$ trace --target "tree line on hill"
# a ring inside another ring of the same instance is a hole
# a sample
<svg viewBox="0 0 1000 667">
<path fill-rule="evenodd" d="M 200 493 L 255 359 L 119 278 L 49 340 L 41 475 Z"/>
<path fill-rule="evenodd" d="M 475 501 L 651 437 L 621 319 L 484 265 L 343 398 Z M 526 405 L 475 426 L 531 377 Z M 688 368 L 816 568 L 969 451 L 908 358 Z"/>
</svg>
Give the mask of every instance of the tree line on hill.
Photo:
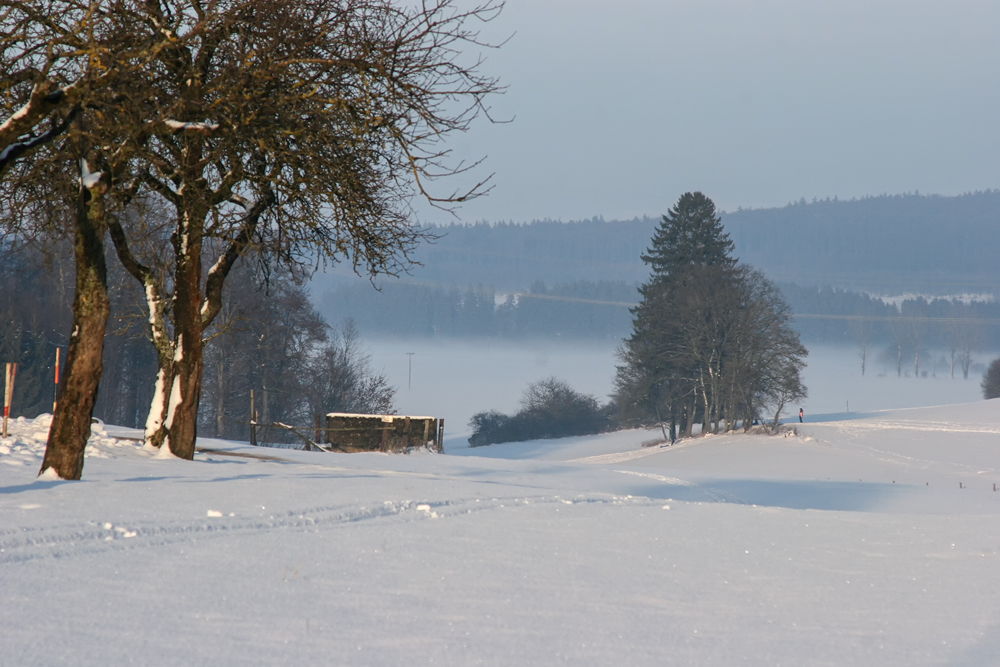
<svg viewBox="0 0 1000 667">
<path fill-rule="evenodd" d="M 384 282 L 377 291 L 368 281 L 343 282 L 317 301 L 328 317 L 351 317 L 367 335 L 413 337 L 492 337 L 512 339 L 537 337 L 588 340 L 623 340 L 631 330 L 630 304 L 638 303 L 638 286 L 620 281 L 595 283 L 584 281 L 550 287 L 537 280 L 528 291 L 515 295 L 480 286 L 472 289 L 447 288 L 410 282 Z M 785 283 L 776 286 L 792 310 L 791 325 L 805 342 L 857 346 L 863 354 L 865 373 L 875 357 L 894 366 L 901 376 L 913 368 L 921 374 L 921 358 L 931 350 L 946 351 L 950 373 L 967 377 L 977 352 L 1000 348 L 1000 302 L 993 301 L 911 297 L 892 303 L 862 292 L 826 287 L 818 288 Z"/>
<path fill-rule="evenodd" d="M 938 296 L 972 293 L 992 293 L 1000 278 L 1000 269 L 988 250 L 1000 244 L 1000 189 L 951 197 L 913 194 L 876 196 L 852 200 L 831 199 L 795 202 L 779 208 L 743 209 L 719 214 L 734 243 L 734 256 L 783 285 L 792 283 L 812 288 L 831 287 L 882 294 L 919 293 Z M 422 264 L 412 273 L 416 280 L 444 284 L 491 285 L 500 290 L 526 290 L 536 279 L 552 285 L 581 281 L 620 281 L 637 284 L 646 279 L 646 270 L 640 259 L 659 219 L 645 217 L 629 220 L 537 221 L 439 225 L 429 230 L 439 237 L 434 243 L 421 246 L 413 256 Z"/>
<path fill-rule="evenodd" d="M 637 298 L 636 286 L 621 282 L 598 282 L 580 281 L 548 287 L 541 281 L 535 281 L 528 290 L 518 293 L 500 292 L 491 287 L 460 288 L 456 286 L 444 287 L 386 280 L 376 289 L 367 281 L 344 282 L 317 300 L 327 317 L 351 317 L 366 334 L 407 337 L 488 337 L 511 338 L 552 337 L 619 340 L 630 327 L 628 308 Z"/>
</svg>

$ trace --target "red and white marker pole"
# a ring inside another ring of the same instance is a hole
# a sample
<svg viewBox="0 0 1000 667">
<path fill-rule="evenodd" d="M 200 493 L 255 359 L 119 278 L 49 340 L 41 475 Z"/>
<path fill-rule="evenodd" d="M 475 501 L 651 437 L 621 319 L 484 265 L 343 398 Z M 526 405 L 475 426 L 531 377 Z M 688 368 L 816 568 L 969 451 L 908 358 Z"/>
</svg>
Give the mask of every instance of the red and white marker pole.
<svg viewBox="0 0 1000 667">
<path fill-rule="evenodd" d="M 54 378 L 53 415 L 54 415 L 57 407 L 59 390 L 60 368 L 60 348 L 56 347 L 56 352 Z"/>
<path fill-rule="evenodd" d="M 2 437 L 6 438 L 8 434 L 8 422 L 10 411 L 10 406 L 12 401 L 13 389 L 16 373 L 17 363 L 6 363 L 5 387 L 3 421 Z"/>
</svg>

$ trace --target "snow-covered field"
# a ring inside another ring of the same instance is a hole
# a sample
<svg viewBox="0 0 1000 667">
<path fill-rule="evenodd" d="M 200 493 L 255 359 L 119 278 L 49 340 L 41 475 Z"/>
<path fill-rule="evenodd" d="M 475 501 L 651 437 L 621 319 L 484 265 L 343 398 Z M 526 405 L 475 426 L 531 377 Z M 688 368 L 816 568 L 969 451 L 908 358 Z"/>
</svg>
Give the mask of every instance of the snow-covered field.
<svg viewBox="0 0 1000 667">
<path fill-rule="evenodd" d="M 685 441 L 673 448 L 642 448 L 656 433 L 631 431 L 593 437 L 467 449 L 451 444 L 447 455 L 322 454 L 265 449 L 203 439 L 195 463 L 157 458 L 118 436 L 136 435 L 113 427 L 95 437 L 81 482 L 36 481 L 46 420 L 17 422 L 0 446 L 0 659 L 2 665 L 555 665 L 989 665 L 1000 658 L 1000 491 L 1000 402 L 983 402 L 888 412 L 859 419 L 806 423 L 792 437 L 718 436 Z"/>
</svg>

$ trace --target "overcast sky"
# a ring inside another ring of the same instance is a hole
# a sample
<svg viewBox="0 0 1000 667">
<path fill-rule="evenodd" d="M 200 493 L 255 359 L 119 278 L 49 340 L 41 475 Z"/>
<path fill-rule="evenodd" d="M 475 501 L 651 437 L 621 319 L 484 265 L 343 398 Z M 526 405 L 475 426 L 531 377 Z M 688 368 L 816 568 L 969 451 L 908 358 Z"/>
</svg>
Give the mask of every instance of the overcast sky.
<svg viewBox="0 0 1000 667">
<path fill-rule="evenodd" d="M 492 104 L 497 117 L 515 117 L 506 125 L 479 124 L 451 145 L 463 156 L 487 158 L 483 173 L 496 172 L 490 196 L 467 204 L 460 211 L 462 221 L 603 218 L 619 219 L 664 213 L 685 190 L 702 190 L 722 208 L 783 206 L 791 200 L 914 192 L 948 194 L 1000 187 L 1000 2 L 993 0 L 573 0 L 508 0 L 506 10 L 483 34 L 497 40 L 514 33 L 504 48 L 489 52 L 484 71 L 499 76 L 510 89 Z M 424 221 L 446 221 L 448 217 L 424 212 Z"/>
</svg>

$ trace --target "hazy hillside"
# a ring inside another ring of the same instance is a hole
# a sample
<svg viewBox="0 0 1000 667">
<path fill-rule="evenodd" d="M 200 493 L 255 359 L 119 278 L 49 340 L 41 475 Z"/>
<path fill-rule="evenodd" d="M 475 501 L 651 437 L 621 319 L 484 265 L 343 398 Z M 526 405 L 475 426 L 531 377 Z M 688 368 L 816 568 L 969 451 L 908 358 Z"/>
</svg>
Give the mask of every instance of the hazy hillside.
<svg viewBox="0 0 1000 667">
<path fill-rule="evenodd" d="M 742 210 L 722 216 L 742 260 L 761 268 L 777 281 L 868 290 L 883 293 L 901 293 L 912 291 L 940 294 L 996 291 L 1000 272 L 995 249 L 1000 247 L 1000 190 L 951 197 L 911 195 L 882 196 L 849 201 L 827 200 L 810 203 L 803 201 L 776 209 Z"/>
<path fill-rule="evenodd" d="M 780 283 L 847 288 L 890 294 L 918 291 L 939 294 L 994 292 L 1000 280 L 1000 268 L 995 249 L 1000 247 L 1000 190 L 951 197 L 912 195 L 879 196 L 855 200 L 800 201 L 781 208 L 742 210 L 723 214 L 723 221 L 736 246 L 737 257 L 757 267 Z M 414 267 L 410 278 L 446 286 L 484 286 L 502 290 L 526 290 L 538 279 L 552 285 L 582 281 L 642 282 L 649 274 L 640 259 L 659 220 L 658 216 L 624 221 L 591 220 L 570 222 L 539 221 L 523 224 L 506 223 L 439 226 L 433 229 L 441 238 L 420 248 L 414 258 L 424 266 Z"/>
<path fill-rule="evenodd" d="M 340 275 L 319 276 L 313 284 L 313 299 L 330 322 L 352 316 L 365 332 L 396 335 L 529 337 L 557 335 L 617 340 L 629 332 L 632 324 L 625 305 L 637 300 L 636 286 L 647 279 L 648 271 L 641 259 L 659 219 L 647 218 L 624 221 L 601 221 L 455 224 L 433 228 L 439 239 L 420 247 L 414 258 L 420 262 L 407 277 L 377 281 L 379 292 L 366 280 Z M 898 310 L 863 294 L 893 296 L 916 293 L 941 296 L 995 294 L 1000 283 L 1000 266 L 993 249 L 1000 246 L 1000 190 L 953 197 L 903 195 L 793 203 L 781 208 L 745 210 L 722 214 L 740 260 L 759 268 L 781 286 L 795 313 L 831 316 L 893 316 Z M 806 340 L 837 342 L 852 341 L 848 319 L 799 319 L 796 324 Z M 925 316 L 997 318 L 997 307 L 983 302 L 968 312 L 949 302 L 911 304 Z M 995 346 L 999 332 L 991 325 L 983 340 Z M 881 324 L 874 330 L 875 339 L 889 339 L 889 331 Z"/>
</svg>

